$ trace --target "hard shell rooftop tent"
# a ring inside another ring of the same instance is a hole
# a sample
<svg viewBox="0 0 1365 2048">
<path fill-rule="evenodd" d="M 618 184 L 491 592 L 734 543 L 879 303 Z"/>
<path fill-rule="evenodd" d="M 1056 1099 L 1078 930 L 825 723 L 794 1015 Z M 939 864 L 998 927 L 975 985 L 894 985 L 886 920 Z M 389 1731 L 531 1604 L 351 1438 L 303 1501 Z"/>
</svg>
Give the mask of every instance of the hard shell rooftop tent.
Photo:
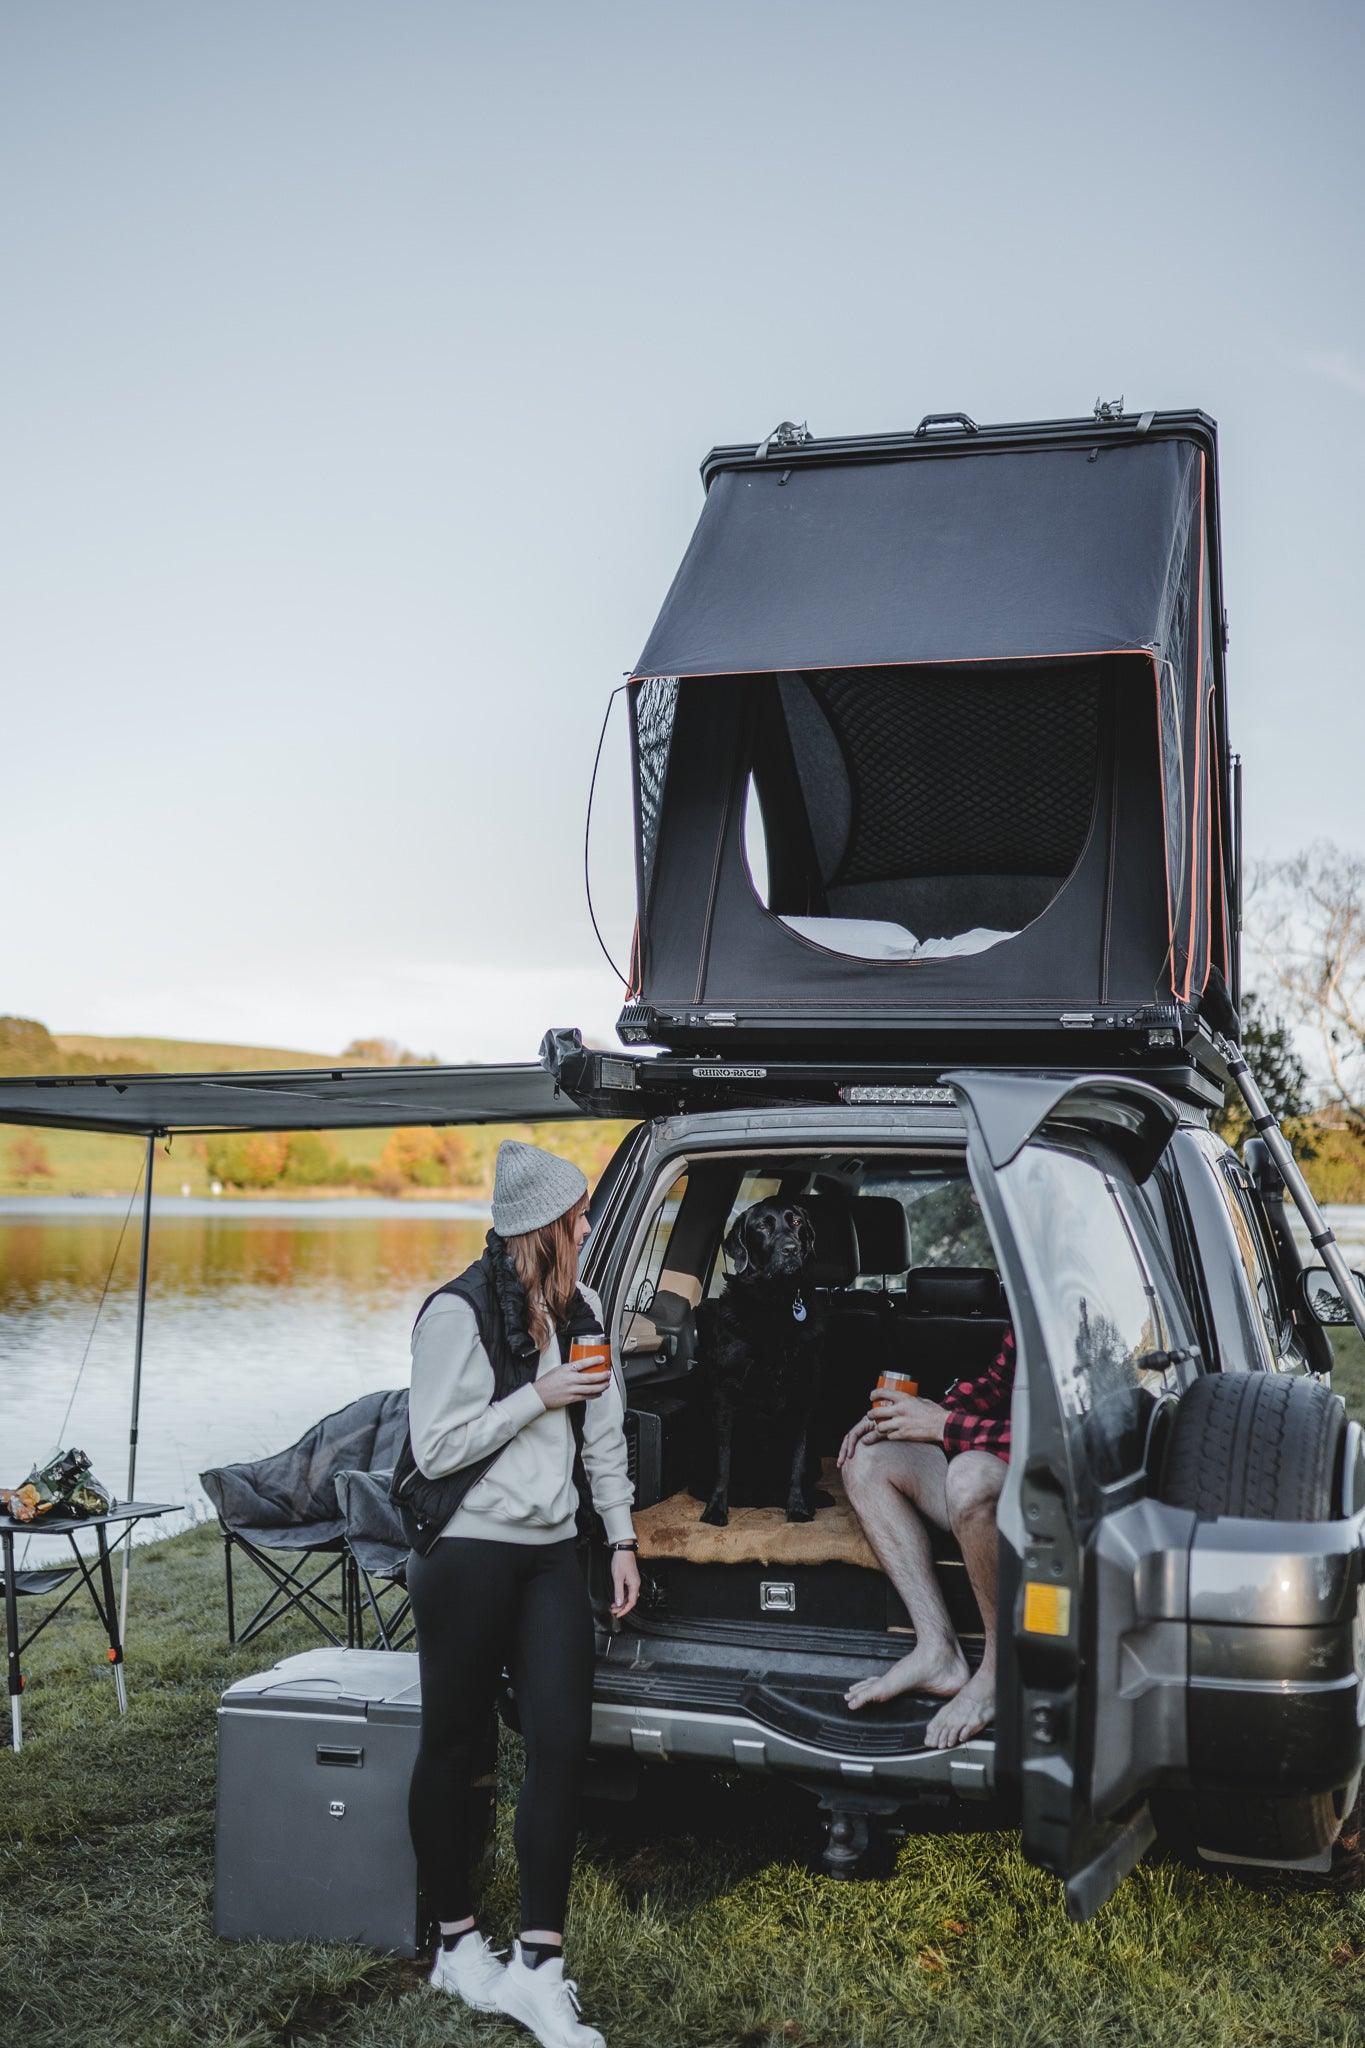
<svg viewBox="0 0 1365 2048">
<path fill-rule="evenodd" d="M 1044 1034 L 1089 1027 L 1143 1040 L 1155 1029 L 1237 1028 L 1237 835 L 1226 719 L 1215 424 L 1201 413 L 1160 413 L 999 428 L 925 422 L 913 435 L 817 442 L 796 429 L 706 458 L 703 515 L 632 678 L 639 920 L 622 1040 L 678 1049 L 846 1044 L 851 1032 L 906 1050 L 932 1033 L 1005 1033 L 1035 1058 Z"/>
</svg>

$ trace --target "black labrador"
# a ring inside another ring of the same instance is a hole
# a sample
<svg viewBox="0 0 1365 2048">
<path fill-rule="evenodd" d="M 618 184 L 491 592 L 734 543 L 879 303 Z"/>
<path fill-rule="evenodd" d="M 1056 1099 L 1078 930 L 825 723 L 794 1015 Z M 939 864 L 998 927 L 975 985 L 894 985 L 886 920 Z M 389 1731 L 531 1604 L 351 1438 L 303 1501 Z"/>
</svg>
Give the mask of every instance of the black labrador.
<svg viewBox="0 0 1365 2048">
<path fill-rule="evenodd" d="M 823 1317 L 808 1287 L 816 1240 L 808 1214 L 796 1203 L 765 1199 L 740 1214 L 723 1245 L 730 1267 L 721 1295 L 697 1308 L 697 1366 L 692 1388 L 693 1458 L 689 1492 L 707 1502 L 701 1522 L 725 1527 L 730 1506 L 784 1506 L 789 1521 L 810 1521 L 818 1507 L 832 1505 L 832 1497 L 816 1488 L 820 1460 L 808 1441 L 823 1359 Z"/>
</svg>

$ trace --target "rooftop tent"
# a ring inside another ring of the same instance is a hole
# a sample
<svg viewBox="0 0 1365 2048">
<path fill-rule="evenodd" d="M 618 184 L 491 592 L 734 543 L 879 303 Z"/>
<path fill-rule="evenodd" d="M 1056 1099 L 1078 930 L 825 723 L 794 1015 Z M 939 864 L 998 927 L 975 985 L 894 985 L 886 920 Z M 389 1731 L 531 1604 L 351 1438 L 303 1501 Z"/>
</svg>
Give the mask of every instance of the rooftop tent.
<svg viewBox="0 0 1365 2048">
<path fill-rule="evenodd" d="M 717 451 L 706 461 L 703 515 L 632 679 L 639 925 L 623 1038 L 683 1046 L 859 1030 L 955 1025 L 1060 1028 L 1062 1019 L 1115 1027 L 1157 1004 L 1234 1029 L 1236 882 L 1224 700 L 1214 424 L 1187 413 L 822 444 Z"/>
</svg>

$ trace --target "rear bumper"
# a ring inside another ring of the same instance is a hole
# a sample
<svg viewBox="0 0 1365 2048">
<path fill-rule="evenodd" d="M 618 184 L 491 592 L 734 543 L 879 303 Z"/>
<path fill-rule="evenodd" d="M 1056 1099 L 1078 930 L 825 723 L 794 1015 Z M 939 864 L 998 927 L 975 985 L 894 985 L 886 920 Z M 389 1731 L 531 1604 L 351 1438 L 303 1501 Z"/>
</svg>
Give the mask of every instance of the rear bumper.
<svg viewBox="0 0 1365 2048">
<path fill-rule="evenodd" d="M 769 1728 L 744 1713 L 707 1711 L 649 1703 L 594 1700 L 591 1742 L 592 1752 L 605 1756 L 629 1755 L 641 1762 L 685 1762 L 783 1774 L 808 1785 L 825 1785 L 854 1794 L 911 1798 L 923 1792 L 945 1793 L 966 1799 L 989 1800 L 995 1791 L 995 1744 L 990 1738 L 980 1738 L 951 1750 L 920 1750 L 875 1757 L 832 1751 Z"/>
<path fill-rule="evenodd" d="M 1116 1813 L 1137 1793 L 1162 1784 L 1296 1798 L 1348 1786 L 1365 1761 L 1365 1580 L 1361 1577 L 1365 1514 L 1329 1523 L 1284 1523 L 1226 1518 L 1198 1523 L 1190 1512 L 1143 1500 L 1102 1520 L 1089 1565 L 1095 1579 L 1096 1639 L 1091 1678 L 1096 1734 L 1089 1805 L 1100 1816 Z"/>
</svg>

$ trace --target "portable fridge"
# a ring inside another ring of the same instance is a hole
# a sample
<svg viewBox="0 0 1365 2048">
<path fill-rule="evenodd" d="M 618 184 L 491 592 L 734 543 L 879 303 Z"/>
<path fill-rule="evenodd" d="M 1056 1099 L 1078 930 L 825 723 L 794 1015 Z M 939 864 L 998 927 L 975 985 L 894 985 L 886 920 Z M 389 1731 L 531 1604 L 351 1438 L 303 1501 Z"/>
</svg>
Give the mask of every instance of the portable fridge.
<svg viewBox="0 0 1365 2048">
<path fill-rule="evenodd" d="M 428 1944 L 431 1922 L 419 1896 L 415 1859 L 408 1831 L 408 1785 L 418 1748 L 420 1717 L 418 1658 L 412 1653 L 321 1648 L 289 1657 L 268 1670 L 233 1682 L 219 1706 L 215 1928 L 222 1938 L 354 1940 L 378 1950 L 412 1956 Z M 490 1715 L 487 1755 L 476 1774 L 471 1820 L 475 1845 L 491 1832 L 497 1725 Z"/>
</svg>

